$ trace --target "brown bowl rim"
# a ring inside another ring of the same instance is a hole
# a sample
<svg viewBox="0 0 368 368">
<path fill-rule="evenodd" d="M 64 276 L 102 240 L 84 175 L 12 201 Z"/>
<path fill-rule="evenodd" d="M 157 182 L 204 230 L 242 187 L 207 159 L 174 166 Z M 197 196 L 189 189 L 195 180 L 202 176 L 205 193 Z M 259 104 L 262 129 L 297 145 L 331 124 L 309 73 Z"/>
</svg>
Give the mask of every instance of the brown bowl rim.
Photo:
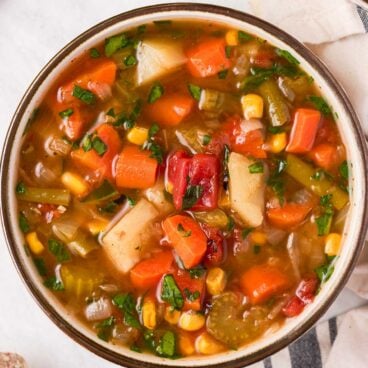
<svg viewBox="0 0 368 368">
<path fill-rule="evenodd" d="M 129 368 L 156 367 L 165 367 L 167 364 L 154 364 L 131 358 L 110 350 L 90 339 L 67 322 L 51 305 L 38 289 L 38 285 L 33 282 L 27 272 L 25 264 L 17 250 L 15 238 L 11 231 L 10 212 L 8 194 L 12 188 L 8 188 L 8 176 L 9 160 L 15 135 L 22 117 L 35 93 L 50 72 L 69 54 L 83 42 L 104 29 L 122 21 L 146 14 L 175 11 L 196 11 L 227 16 L 256 26 L 265 30 L 290 46 L 306 59 L 313 69 L 319 72 L 327 82 L 330 88 L 335 91 L 338 99 L 350 116 L 353 126 L 355 138 L 365 166 L 363 178 L 366 189 L 368 180 L 368 154 L 363 132 L 357 116 L 348 98 L 343 89 L 325 65 L 307 48 L 293 37 L 275 26 L 250 14 L 224 7 L 207 4 L 187 3 L 183 2 L 174 4 L 160 4 L 138 8 L 119 14 L 101 22 L 84 32 L 69 43 L 56 54 L 45 66 L 35 78 L 24 94 L 12 118 L 3 146 L 1 162 L 1 215 L 3 228 L 9 251 L 19 274 L 37 303 L 50 319 L 65 333 L 75 341 L 97 355 L 116 364 L 125 366 Z M 211 366 L 230 368 L 243 367 L 261 360 L 275 353 L 290 344 L 311 328 L 326 311 L 343 288 L 349 277 L 363 247 L 368 224 L 368 210 L 365 206 L 355 253 L 331 296 L 325 300 L 308 321 L 296 328 L 288 335 L 280 339 L 274 344 L 243 357 Z M 203 365 L 197 367 L 208 367 L 204 360 Z M 175 368 L 183 367 L 173 365 L 171 367 Z"/>
</svg>

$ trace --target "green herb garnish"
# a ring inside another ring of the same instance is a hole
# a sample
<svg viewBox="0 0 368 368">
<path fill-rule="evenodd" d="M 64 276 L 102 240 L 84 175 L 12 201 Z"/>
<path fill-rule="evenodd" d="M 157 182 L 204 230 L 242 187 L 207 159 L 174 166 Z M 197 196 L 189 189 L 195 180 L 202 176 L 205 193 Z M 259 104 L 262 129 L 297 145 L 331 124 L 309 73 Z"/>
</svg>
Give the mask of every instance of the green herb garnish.
<svg viewBox="0 0 368 368">
<path fill-rule="evenodd" d="M 191 95 L 195 100 L 199 101 L 200 99 L 202 88 L 198 86 L 193 84 L 188 84 L 188 89 Z"/>
<path fill-rule="evenodd" d="M 206 134 L 206 136 L 205 134 L 202 139 L 202 143 L 205 147 L 206 146 L 211 142 L 212 138 L 211 136 Z"/>
<path fill-rule="evenodd" d="M 261 246 L 256 244 L 256 245 L 253 246 L 253 253 L 257 255 L 258 254 L 259 254 L 261 250 Z"/>
<path fill-rule="evenodd" d="M 164 89 L 162 85 L 158 83 L 153 85 L 149 93 L 148 100 L 149 103 L 153 103 L 159 99 L 160 98 L 161 98 L 164 92 Z"/>
<path fill-rule="evenodd" d="M 47 274 L 47 270 L 45 262 L 43 258 L 34 258 L 33 261 L 38 272 L 40 276 L 46 276 Z"/>
<path fill-rule="evenodd" d="M 25 186 L 24 182 L 18 182 L 17 186 L 16 187 L 16 193 L 19 194 L 25 194 L 26 192 L 26 184 Z"/>
<path fill-rule="evenodd" d="M 255 229 L 251 227 L 250 228 L 246 228 L 242 230 L 242 239 L 245 240 L 250 233 Z"/>
<path fill-rule="evenodd" d="M 56 257 L 57 262 L 61 263 L 66 261 L 70 259 L 71 258 L 69 253 L 65 247 L 60 241 L 53 239 L 49 239 L 48 242 L 48 248 L 51 253 Z"/>
<path fill-rule="evenodd" d="M 192 233 L 191 230 L 186 231 L 181 223 L 179 223 L 177 227 L 178 232 L 180 233 L 182 237 L 187 237 L 191 236 Z"/>
<path fill-rule="evenodd" d="M 98 49 L 96 48 L 91 48 L 89 52 L 90 56 L 90 57 L 95 59 L 100 57 L 101 55 Z"/>
<path fill-rule="evenodd" d="M 161 293 L 161 299 L 165 301 L 170 304 L 173 308 L 180 310 L 182 308 L 184 304 L 184 300 L 182 295 L 177 285 L 173 276 L 171 275 L 165 275 L 163 281 Z"/>
<path fill-rule="evenodd" d="M 183 199 L 182 205 L 182 209 L 188 209 L 192 207 L 192 206 L 196 204 L 203 194 L 203 187 L 200 185 L 188 185 L 185 193 Z"/>
<path fill-rule="evenodd" d="M 187 288 L 186 287 L 183 291 L 184 294 L 187 300 L 192 301 L 194 301 L 200 297 L 200 292 L 197 290 L 193 292 L 192 292 Z"/>
<path fill-rule="evenodd" d="M 106 151 L 107 151 L 107 147 L 105 143 L 97 136 L 94 136 L 92 140 L 92 148 L 96 151 L 99 156 L 103 156 Z"/>
<path fill-rule="evenodd" d="M 141 329 L 141 326 L 136 316 L 135 303 L 132 294 L 128 293 L 126 294 L 118 294 L 113 297 L 113 302 L 124 314 L 124 322 L 129 326 L 139 329 Z"/>
<path fill-rule="evenodd" d="M 105 40 L 105 54 L 108 58 L 112 55 L 117 51 L 129 45 L 129 41 L 125 34 L 121 34 L 119 35 L 113 36 Z"/>
<path fill-rule="evenodd" d="M 64 291 L 64 286 L 62 282 L 58 280 L 55 276 L 51 276 L 53 277 L 50 277 L 44 281 L 44 286 L 54 291 Z"/>
<path fill-rule="evenodd" d="M 243 31 L 239 30 L 238 33 L 238 39 L 240 43 L 249 41 L 253 39 L 253 38 L 254 37 L 249 34 Z"/>
<path fill-rule="evenodd" d="M 225 47 L 225 53 L 227 58 L 231 58 L 232 51 L 233 47 L 228 45 L 226 46 Z"/>
<path fill-rule="evenodd" d="M 27 219 L 23 213 L 20 213 L 19 216 L 19 226 L 22 232 L 25 233 L 29 232 L 30 228 L 29 224 Z"/>
<path fill-rule="evenodd" d="M 229 70 L 227 69 L 225 69 L 217 73 L 219 79 L 226 79 Z"/>
<path fill-rule="evenodd" d="M 197 279 L 203 276 L 206 271 L 201 265 L 197 266 L 187 270 L 189 273 L 191 278 L 193 279 Z"/>
<path fill-rule="evenodd" d="M 331 114 L 331 110 L 329 106 L 325 100 L 322 97 L 318 96 L 313 96 L 313 95 L 308 97 L 308 101 L 309 101 L 313 104 L 316 109 L 320 111 L 323 115 L 327 115 Z"/>
<path fill-rule="evenodd" d="M 262 162 L 260 161 L 258 161 L 248 166 L 248 169 L 251 174 L 259 173 L 263 173 L 264 171 L 264 167 Z"/>
<path fill-rule="evenodd" d="M 288 61 L 290 63 L 295 65 L 299 65 L 300 63 L 289 51 L 276 48 L 276 54 L 281 57 Z"/>
<path fill-rule="evenodd" d="M 75 111 L 71 108 L 67 108 L 69 109 L 64 110 L 60 112 L 59 111 L 59 116 L 62 118 L 66 118 L 71 116 L 74 112 Z"/>
<path fill-rule="evenodd" d="M 349 178 L 349 171 L 347 161 L 345 160 L 339 167 L 339 172 L 341 176 L 343 179 L 348 180 Z"/>
<path fill-rule="evenodd" d="M 79 99 L 83 102 L 88 105 L 94 104 L 96 100 L 96 98 L 95 94 L 88 90 L 81 87 L 77 85 L 74 85 L 74 87 L 72 93 L 73 96 Z"/>
<path fill-rule="evenodd" d="M 126 57 L 125 57 L 124 61 L 124 65 L 128 67 L 131 67 L 136 65 L 137 64 L 137 60 L 135 56 L 134 55 L 130 55 Z"/>
</svg>

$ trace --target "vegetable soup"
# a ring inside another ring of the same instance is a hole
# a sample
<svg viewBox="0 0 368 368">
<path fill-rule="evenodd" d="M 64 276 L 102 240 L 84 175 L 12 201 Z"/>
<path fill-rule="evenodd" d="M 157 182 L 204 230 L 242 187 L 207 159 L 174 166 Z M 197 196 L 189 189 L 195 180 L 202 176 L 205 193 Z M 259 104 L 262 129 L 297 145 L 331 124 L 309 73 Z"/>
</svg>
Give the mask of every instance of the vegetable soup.
<svg viewBox="0 0 368 368">
<path fill-rule="evenodd" d="M 283 322 L 302 313 L 331 275 L 340 250 L 341 237 L 349 205 L 347 160 L 332 107 L 324 100 L 312 78 L 301 69 L 298 59 L 286 50 L 276 48 L 254 35 L 206 22 L 174 22 L 167 20 L 145 25 L 111 37 L 83 54 L 58 79 L 29 119 L 21 149 L 16 194 L 18 199 L 19 225 L 25 237 L 26 249 L 47 288 L 51 289 L 71 314 L 75 315 L 104 341 L 129 347 L 136 352 L 149 352 L 167 358 L 178 358 L 199 354 L 210 355 L 249 344 L 271 328 L 282 326 Z"/>
</svg>

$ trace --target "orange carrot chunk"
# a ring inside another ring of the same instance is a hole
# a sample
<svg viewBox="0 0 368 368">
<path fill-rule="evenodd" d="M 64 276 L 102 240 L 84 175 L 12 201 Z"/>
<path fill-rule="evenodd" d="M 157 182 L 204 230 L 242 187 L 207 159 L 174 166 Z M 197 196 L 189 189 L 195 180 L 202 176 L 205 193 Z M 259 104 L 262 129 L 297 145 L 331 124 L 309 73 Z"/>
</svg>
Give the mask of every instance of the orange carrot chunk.
<svg viewBox="0 0 368 368">
<path fill-rule="evenodd" d="M 226 57 L 225 48 L 226 45 L 224 39 L 208 39 L 187 50 L 186 54 L 188 58 L 187 67 L 190 73 L 195 77 L 207 77 L 212 76 L 216 74 L 220 71 L 226 69 L 230 67 L 230 60 Z"/>
<path fill-rule="evenodd" d="M 262 303 L 274 295 L 281 292 L 285 291 L 290 285 L 288 277 L 277 268 L 266 264 L 262 265 L 256 265 L 247 270 L 241 277 L 240 281 L 242 290 L 249 298 L 252 304 Z"/>
<path fill-rule="evenodd" d="M 271 224 L 277 227 L 285 229 L 299 225 L 303 221 L 310 211 L 311 207 L 306 204 L 289 203 L 279 208 L 272 208 L 267 210 L 267 217 Z"/>
<path fill-rule="evenodd" d="M 199 264 L 205 253 L 207 248 L 207 238 L 197 222 L 188 216 L 178 215 L 166 218 L 163 222 L 162 226 L 170 244 L 172 245 L 186 268 L 191 268 Z"/>
<path fill-rule="evenodd" d="M 152 287 L 156 285 L 164 274 L 168 272 L 173 262 L 173 256 L 171 250 L 154 254 L 151 258 L 143 260 L 131 269 L 130 274 L 130 278 L 133 285 L 137 288 L 143 289 L 147 289 Z"/>
<path fill-rule="evenodd" d="M 172 94 L 170 95 L 165 95 L 151 104 L 147 105 L 145 110 L 147 114 L 152 120 L 164 125 L 171 126 L 177 125 L 183 121 L 185 117 L 190 114 L 194 106 L 194 101 L 191 97 L 184 94 Z"/>
<path fill-rule="evenodd" d="M 295 113 L 294 120 L 292 128 L 290 135 L 289 142 L 286 148 L 286 152 L 299 153 L 304 153 L 308 152 L 312 149 L 316 136 L 318 128 L 321 118 L 321 114 L 318 110 L 302 108 L 298 108 Z"/>
<path fill-rule="evenodd" d="M 309 156 L 313 161 L 316 165 L 326 170 L 330 170 L 337 166 L 339 162 L 338 163 L 339 158 L 337 152 L 336 146 L 331 144 L 326 143 L 322 143 L 314 147 L 310 152 Z"/>
<path fill-rule="evenodd" d="M 143 189 L 148 188 L 154 185 L 156 178 L 158 164 L 156 160 L 150 157 L 151 153 L 149 151 L 145 151 L 136 146 L 129 145 L 124 147 L 118 158 L 116 166 L 116 183 L 119 188 L 130 188 Z"/>
<path fill-rule="evenodd" d="M 102 176 L 107 178 L 112 179 L 113 176 L 112 171 L 112 167 L 113 161 L 116 156 L 121 148 L 121 141 L 119 136 L 115 129 L 111 125 L 107 124 L 102 124 L 97 128 L 96 132 L 96 136 L 104 143 L 106 147 L 106 151 L 100 155 L 97 151 L 92 148 L 86 152 L 81 148 L 78 149 L 71 152 L 71 158 L 77 163 L 83 166 L 92 170 L 98 170 Z"/>
</svg>

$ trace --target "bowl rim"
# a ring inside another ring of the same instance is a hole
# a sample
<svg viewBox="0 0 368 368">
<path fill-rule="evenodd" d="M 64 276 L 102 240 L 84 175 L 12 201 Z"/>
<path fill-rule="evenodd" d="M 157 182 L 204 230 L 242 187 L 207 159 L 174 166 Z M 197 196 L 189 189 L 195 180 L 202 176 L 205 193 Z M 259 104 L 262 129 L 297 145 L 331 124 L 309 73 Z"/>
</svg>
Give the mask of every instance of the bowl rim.
<svg viewBox="0 0 368 368">
<path fill-rule="evenodd" d="M 11 230 L 11 222 L 7 196 L 9 192 L 8 183 L 8 177 L 9 159 L 12 149 L 11 143 L 15 137 L 20 121 L 39 86 L 42 85 L 48 74 L 68 55 L 81 44 L 104 29 L 123 21 L 147 14 L 181 11 L 194 12 L 201 12 L 225 16 L 259 27 L 287 44 L 305 58 L 314 70 L 318 71 L 325 80 L 331 90 L 335 91 L 337 98 L 350 117 L 354 134 L 358 147 L 365 164 L 361 179 L 368 183 L 368 150 L 362 129 L 357 116 L 344 90 L 325 65 L 306 46 L 284 31 L 265 21 L 247 13 L 225 7 L 207 4 L 182 2 L 176 3 L 159 4 L 137 8 L 111 17 L 93 26 L 75 38 L 59 51 L 41 70 L 32 82 L 24 94 L 13 116 L 5 138 L 0 163 L 1 205 L 1 213 L 2 225 L 9 252 L 17 270 L 28 290 L 41 308 L 52 321 L 65 333 L 75 341 L 97 355 L 116 364 L 123 365 L 130 368 L 151 367 L 166 367 L 166 364 L 147 363 L 142 360 L 131 358 L 110 350 L 90 339 L 66 321 L 51 305 L 38 289 L 39 285 L 33 282 L 26 271 L 25 263 L 17 251 L 15 238 Z M 358 239 L 355 248 L 355 253 L 347 266 L 346 271 L 340 278 L 329 298 L 325 299 L 309 320 L 294 329 L 292 333 L 280 338 L 273 346 L 269 345 L 251 354 L 216 365 L 230 368 L 241 367 L 261 360 L 275 353 L 297 339 L 314 325 L 325 312 L 343 288 L 351 273 L 363 247 L 368 226 L 368 210 L 365 205 Z M 202 367 L 210 366 L 204 362 Z M 171 365 L 175 368 L 179 366 Z"/>
</svg>

